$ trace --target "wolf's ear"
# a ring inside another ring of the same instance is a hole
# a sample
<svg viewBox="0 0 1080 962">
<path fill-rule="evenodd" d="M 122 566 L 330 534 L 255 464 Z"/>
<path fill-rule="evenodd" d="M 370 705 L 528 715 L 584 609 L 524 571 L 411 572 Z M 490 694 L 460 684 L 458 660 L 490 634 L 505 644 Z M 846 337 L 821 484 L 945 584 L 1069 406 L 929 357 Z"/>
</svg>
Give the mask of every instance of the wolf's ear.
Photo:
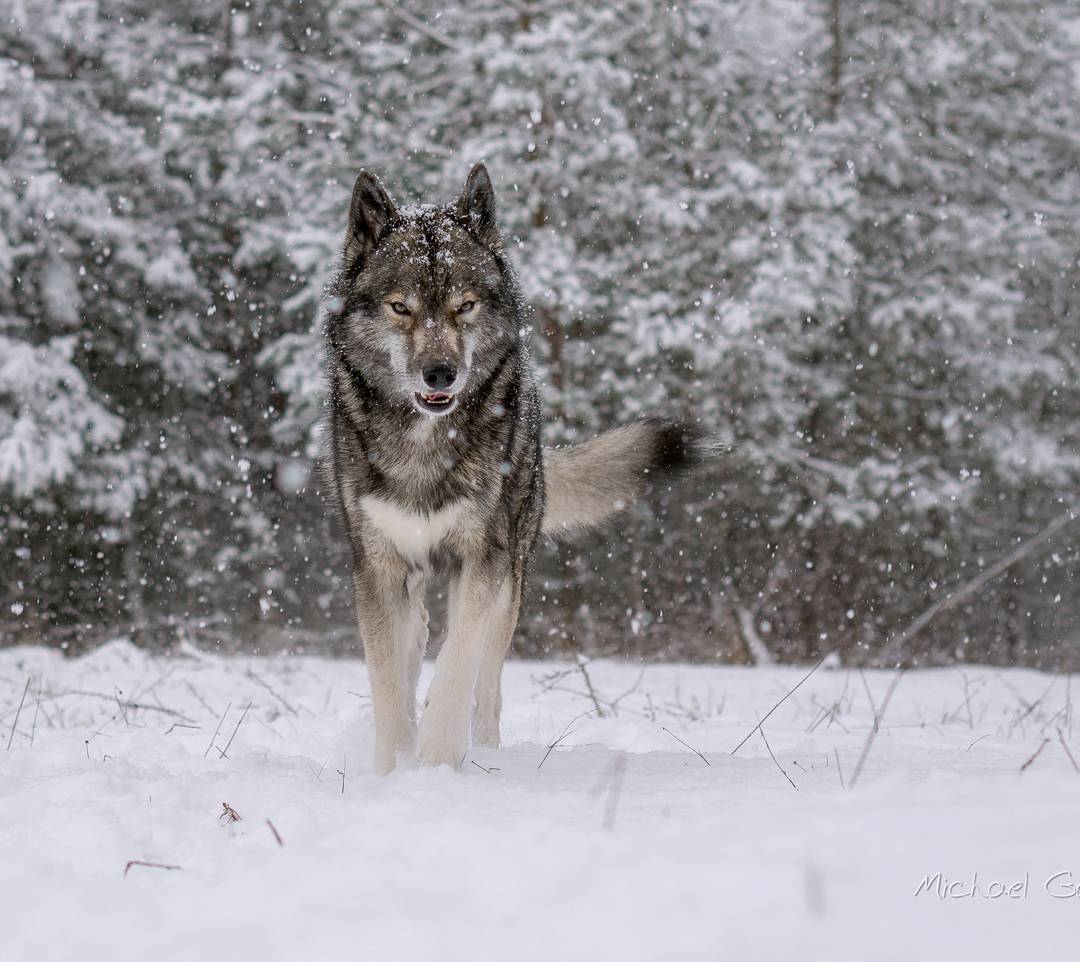
<svg viewBox="0 0 1080 962">
<path fill-rule="evenodd" d="M 345 257 L 348 263 L 371 252 L 383 228 L 396 214 L 395 205 L 377 177 L 366 170 L 361 170 L 354 185 L 350 204 L 348 230 L 345 246 Z"/>
<path fill-rule="evenodd" d="M 467 219 L 471 230 L 480 242 L 490 248 L 497 248 L 501 240 L 496 221 L 496 211 L 493 187 L 485 165 L 478 162 L 470 172 L 461 194 L 455 204 L 456 210 Z"/>
</svg>

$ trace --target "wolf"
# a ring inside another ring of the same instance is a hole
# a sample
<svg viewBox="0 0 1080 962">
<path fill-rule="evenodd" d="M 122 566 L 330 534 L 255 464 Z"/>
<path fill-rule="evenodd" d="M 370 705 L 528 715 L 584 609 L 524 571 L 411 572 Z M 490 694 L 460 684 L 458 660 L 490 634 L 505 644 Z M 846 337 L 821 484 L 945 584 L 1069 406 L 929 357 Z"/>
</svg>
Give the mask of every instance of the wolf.
<svg viewBox="0 0 1080 962">
<path fill-rule="evenodd" d="M 656 482 L 700 463 L 712 454 L 711 441 L 692 426 L 652 417 L 621 426 L 576 446 L 554 449 L 541 447 L 542 405 L 529 347 L 530 327 L 519 285 L 502 243 L 492 183 L 483 163 L 472 167 L 459 198 L 447 205 L 397 206 L 374 174 L 362 169 L 353 186 L 341 265 L 326 289 L 325 334 L 329 394 L 324 465 L 351 545 L 356 616 L 370 680 L 375 722 L 375 770 L 384 774 L 415 753 L 422 764 L 460 766 L 471 742 L 498 747 L 501 704 L 500 676 L 517 621 L 531 556 L 542 534 L 564 537 L 602 522 Z M 429 634 L 424 590 L 433 571 L 448 576 L 448 626 L 417 734 L 415 689 Z"/>
</svg>

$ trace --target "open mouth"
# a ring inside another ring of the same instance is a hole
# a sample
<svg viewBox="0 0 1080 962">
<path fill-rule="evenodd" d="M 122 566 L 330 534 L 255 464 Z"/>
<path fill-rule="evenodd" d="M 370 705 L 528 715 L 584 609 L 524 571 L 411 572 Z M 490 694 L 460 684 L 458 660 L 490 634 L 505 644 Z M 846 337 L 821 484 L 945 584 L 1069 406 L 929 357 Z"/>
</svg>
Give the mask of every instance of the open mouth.
<svg viewBox="0 0 1080 962">
<path fill-rule="evenodd" d="M 442 414 L 448 413 L 455 405 L 456 399 L 453 395 L 441 392 L 434 392 L 430 393 L 415 393 L 415 400 L 420 409 L 429 413 Z"/>
</svg>

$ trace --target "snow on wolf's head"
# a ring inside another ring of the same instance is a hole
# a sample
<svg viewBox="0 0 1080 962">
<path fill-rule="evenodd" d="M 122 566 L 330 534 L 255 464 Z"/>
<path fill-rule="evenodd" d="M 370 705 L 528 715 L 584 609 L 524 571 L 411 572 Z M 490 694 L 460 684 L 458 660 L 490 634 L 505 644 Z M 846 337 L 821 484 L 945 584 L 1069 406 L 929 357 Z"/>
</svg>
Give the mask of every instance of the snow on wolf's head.
<svg viewBox="0 0 1080 962">
<path fill-rule="evenodd" d="M 513 274 L 502 252 L 492 185 L 484 164 L 475 165 L 455 203 L 443 206 L 429 204 L 397 207 L 375 175 L 362 169 L 353 188 L 341 273 L 332 289 L 336 308 L 328 313 L 328 333 L 333 347 L 353 371 L 388 402 L 406 406 L 427 416 L 440 417 L 467 405 L 468 391 L 486 380 L 520 337 L 520 303 Z"/>
</svg>

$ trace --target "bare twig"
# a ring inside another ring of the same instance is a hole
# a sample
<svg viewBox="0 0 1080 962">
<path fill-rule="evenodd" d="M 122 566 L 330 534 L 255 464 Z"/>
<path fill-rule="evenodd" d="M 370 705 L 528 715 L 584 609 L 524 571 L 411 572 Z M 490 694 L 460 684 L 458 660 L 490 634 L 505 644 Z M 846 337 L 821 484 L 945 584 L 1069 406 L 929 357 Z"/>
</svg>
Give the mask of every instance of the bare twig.
<svg viewBox="0 0 1080 962">
<path fill-rule="evenodd" d="M 124 701 L 122 703 L 120 696 L 122 693 L 118 688 L 114 693 L 113 697 L 117 707 L 119 715 L 123 720 L 126 727 L 131 727 L 131 723 L 127 716 L 127 712 Z"/>
<path fill-rule="evenodd" d="M 1075 771 L 1080 775 L 1080 769 L 1065 739 L 1062 729 L 1060 727 L 1056 729 L 1059 739 L 1066 754 Z"/>
<path fill-rule="evenodd" d="M 1066 677 L 1066 703 L 1068 707 L 1067 717 L 1068 731 L 1070 738 L 1072 734 L 1072 714 L 1071 691 L 1071 672 Z"/>
<path fill-rule="evenodd" d="M 101 734 L 103 730 L 117 718 L 117 715 L 114 713 L 100 725 L 98 729 L 94 731 L 86 741 L 87 745 L 93 740 Z"/>
<path fill-rule="evenodd" d="M 132 700 L 139 701 L 150 693 L 155 693 L 155 689 L 172 676 L 176 669 L 173 667 L 156 679 L 138 691 L 133 695 Z"/>
<path fill-rule="evenodd" d="M 43 676 L 39 676 L 39 685 L 37 695 L 35 701 L 35 708 L 30 737 L 30 747 L 32 748 L 35 741 L 37 721 L 41 706 L 41 699 Z"/>
<path fill-rule="evenodd" d="M 122 705 L 124 709 L 158 712 L 170 715 L 189 723 L 195 720 L 181 712 L 161 705 L 153 705 L 128 699 L 123 701 Z M 46 697 L 46 701 L 54 701 L 65 697 L 74 696 L 94 698 L 111 702 L 115 704 L 117 700 L 116 694 L 107 694 L 90 690 L 74 689 L 56 692 Z"/>
<path fill-rule="evenodd" d="M 555 685 L 572 674 L 576 671 L 576 666 L 565 669 L 558 669 L 548 673 L 538 678 L 533 676 L 532 681 L 539 684 L 543 691 L 553 690 Z"/>
<path fill-rule="evenodd" d="M 823 722 L 827 719 L 830 725 L 835 723 L 847 734 L 848 730 L 843 724 L 839 722 L 837 715 L 841 709 L 842 696 L 829 707 L 823 706 L 820 710 L 814 721 L 806 731 L 811 734 Z"/>
<path fill-rule="evenodd" d="M 179 723 L 173 723 L 168 730 L 167 730 L 162 734 L 166 735 L 170 734 L 174 729 L 178 728 L 196 730 L 201 730 L 201 726 Z"/>
<path fill-rule="evenodd" d="M 248 677 L 262 687 L 283 705 L 288 712 L 295 716 L 299 714 L 297 710 L 282 696 L 264 680 L 251 669 L 249 668 L 247 672 Z"/>
<path fill-rule="evenodd" d="M 839 778 L 842 790 L 846 790 L 840 761 L 838 753 L 838 749 L 834 747 L 834 754 Z"/>
<path fill-rule="evenodd" d="M 703 753 L 687 743 L 664 726 L 661 726 L 663 731 L 665 732 L 685 747 L 700 757 L 705 763 L 707 765 L 711 767 L 711 764 Z"/>
<path fill-rule="evenodd" d="M 490 775 L 494 772 L 502 771 L 496 767 L 488 768 L 481 765 L 474 760 L 469 759 L 470 763 L 482 771 Z"/>
<path fill-rule="evenodd" d="M 342 777 L 341 792 L 342 796 L 345 792 L 345 788 L 347 765 L 347 755 L 343 755 L 343 768 L 336 771 Z"/>
<path fill-rule="evenodd" d="M 57 718 L 55 722 L 51 716 L 45 703 L 48 699 L 48 694 L 44 692 L 43 675 L 39 681 L 36 709 L 40 709 L 42 716 L 50 728 L 62 727 L 62 714 L 57 708 Z"/>
<path fill-rule="evenodd" d="M 214 733 L 204 753 L 204 759 L 208 756 L 209 752 L 213 746 L 220 731 L 223 723 L 231 707 L 231 702 L 229 702 L 226 709 L 222 714 Z"/>
<path fill-rule="evenodd" d="M 1047 720 L 1040 729 L 1040 734 L 1044 733 L 1056 719 L 1067 711 L 1069 705 L 1063 705 L 1060 709 L 1052 715 Z"/>
<path fill-rule="evenodd" d="M 31 676 L 28 676 L 12 725 L 7 744 L 6 750 L 10 751 L 17 725 L 31 681 Z"/>
<path fill-rule="evenodd" d="M 996 676 L 1003 686 L 1007 688 L 1017 701 L 1020 706 L 1025 710 L 1023 716 L 1026 718 L 1041 702 L 1050 689 L 1057 680 L 1053 678 L 1050 683 L 1040 696 L 1034 702 L 1029 702 L 1022 694 L 1005 676 L 998 672 Z"/>
<path fill-rule="evenodd" d="M 257 713 L 251 716 L 255 722 L 259 724 L 268 731 L 278 738 L 285 737 L 280 733 L 274 727 L 261 719 Z M 290 718 L 284 714 L 280 714 L 280 717 L 292 726 L 295 732 L 295 726 Z"/>
<path fill-rule="evenodd" d="M 894 677 L 886 693 L 881 705 L 874 728 L 869 732 L 858 760 L 850 782 L 850 789 L 854 789 L 863 767 L 879 729 L 879 721 L 883 719 L 893 695 L 906 669 L 901 668 Z"/>
<path fill-rule="evenodd" d="M 644 711 L 632 709 L 619 709 L 616 703 L 598 699 L 605 716 L 609 715 L 618 715 L 620 710 L 642 718 L 647 718 L 648 714 Z M 592 702 L 592 699 L 588 693 L 574 688 L 551 684 L 543 689 L 547 692 L 561 692 Z M 670 714 L 677 714 L 672 710 Z M 576 667 L 571 671 L 576 672 Z M 683 713 L 689 715 L 688 711 Z"/>
<path fill-rule="evenodd" d="M 222 811 L 219 817 L 219 822 L 224 825 L 230 824 L 242 820 L 242 818 L 234 808 L 227 802 L 222 802 Z"/>
<path fill-rule="evenodd" d="M 208 712 L 212 716 L 215 712 L 212 707 L 195 688 L 189 680 L 185 680 L 184 684 L 196 699 Z"/>
<path fill-rule="evenodd" d="M 988 732 L 980 736 L 970 743 L 966 750 L 968 753 L 979 742 L 990 735 L 991 733 Z"/>
<path fill-rule="evenodd" d="M 1045 747 L 1049 742 L 1049 737 L 1044 737 L 1038 748 L 1035 751 L 1021 766 L 1020 771 L 1023 772 L 1032 764 L 1041 753 Z"/>
<path fill-rule="evenodd" d="M 132 860 L 126 863 L 123 874 L 126 879 L 130 869 L 135 866 L 139 866 L 172 871 L 182 870 L 182 866 L 160 863 L 137 860 Z"/>
<path fill-rule="evenodd" d="M 796 691 L 807 681 L 821 665 L 825 659 L 823 655 L 815 664 L 803 677 L 800 681 L 781 698 L 758 723 L 731 752 L 732 756 L 740 749 L 756 731 L 760 730 L 765 721 Z"/>
<path fill-rule="evenodd" d="M 1023 732 L 1023 722 L 1037 710 L 1043 702 L 1047 695 L 1056 683 L 1057 679 L 1053 678 L 1039 697 L 1034 702 L 1028 702 L 1010 682 L 999 674 L 999 678 L 1004 686 L 1010 690 L 1023 710 L 1022 712 L 1018 710 L 1016 716 L 1010 723 L 1009 736 L 1018 725 Z M 1044 725 L 1040 732 L 1046 730 Z"/>
<path fill-rule="evenodd" d="M 782 773 L 794 790 L 798 791 L 797 787 L 793 781 L 779 763 L 768 742 L 763 728 L 759 728 L 758 730 L 771 758 L 778 769 Z"/>
<path fill-rule="evenodd" d="M 878 719 L 877 710 L 864 672 L 860 667 L 859 674 L 861 679 L 869 702 L 874 720 L 874 728 L 877 729 L 878 725 Z"/>
<path fill-rule="evenodd" d="M 268 818 L 265 820 L 279 847 L 284 847 L 285 844 L 280 834 L 270 819 Z"/>
<path fill-rule="evenodd" d="M 577 656 L 577 669 L 583 677 L 587 692 L 593 704 L 598 717 L 604 717 L 604 712 L 586 668 L 586 661 L 579 653 Z"/>
<path fill-rule="evenodd" d="M 962 672 L 961 672 L 964 688 L 965 704 L 968 712 L 969 730 L 973 730 L 973 715 L 970 698 L 970 688 L 967 676 Z"/>
<path fill-rule="evenodd" d="M 642 681 L 647 667 L 643 665 L 639 674 L 633 686 L 615 698 L 611 700 L 608 704 L 613 713 L 617 714 L 618 705 L 623 699 L 636 692 Z"/>
</svg>

